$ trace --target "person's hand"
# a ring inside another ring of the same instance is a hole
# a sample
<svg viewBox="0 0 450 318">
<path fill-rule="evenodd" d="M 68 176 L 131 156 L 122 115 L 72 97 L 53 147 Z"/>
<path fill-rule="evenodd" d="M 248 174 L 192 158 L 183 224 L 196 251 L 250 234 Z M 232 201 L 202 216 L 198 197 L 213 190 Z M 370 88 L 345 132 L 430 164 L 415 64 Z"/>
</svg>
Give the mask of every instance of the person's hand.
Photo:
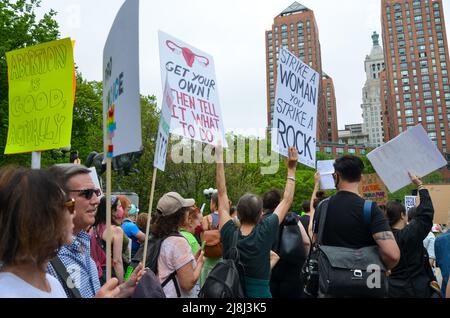
<svg viewBox="0 0 450 318">
<path fill-rule="evenodd" d="M 117 298 L 120 293 L 119 282 L 117 278 L 112 278 L 104 284 L 100 289 L 95 296 L 95 298 Z"/>
<path fill-rule="evenodd" d="M 120 285 L 119 286 L 120 291 L 119 295 L 116 296 L 116 298 L 128 298 L 132 296 L 136 287 L 141 279 L 145 273 L 145 271 L 143 268 L 142 263 L 138 263 L 140 264 L 135 268 L 133 272 L 130 276 L 128 280 Z"/>
<path fill-rule="evenodd" d="M 198 263 L 198 260 L 201 254 L 202 250 L 201 247 L 194 256 L 195 259 Z"/>
<path fill-rule="evenodd" d="M 201 249 L 199 254 L 197 258 L 196 259 L 197 265 L 202 264 L 204 263 L 205 259 L 204 255 L 204 251 Z"/>
<path fill-rule="evenodd" d="M 409 172 L 408 173 L 409 177 L 411 178 L 412 182 L 413 183 L 418 187 L 422 185 L 422 181 L 415 175 L 414 175 Z"/>
<path fill-rule="evenodd" d="M 314 176 L 314 182 L 316 185 L 320 183 L 320 177 L 321 179 L 320 173 L 321 172 L 317 171 Z"/>
<path fill-rule="evenodd" d="M 295 169 L 297 165 L 298 159 L 298 152 L 296 148 L 294 147 L 289 147 L 288 152 L 288 168 L 291 169 Z"/>
</svg>

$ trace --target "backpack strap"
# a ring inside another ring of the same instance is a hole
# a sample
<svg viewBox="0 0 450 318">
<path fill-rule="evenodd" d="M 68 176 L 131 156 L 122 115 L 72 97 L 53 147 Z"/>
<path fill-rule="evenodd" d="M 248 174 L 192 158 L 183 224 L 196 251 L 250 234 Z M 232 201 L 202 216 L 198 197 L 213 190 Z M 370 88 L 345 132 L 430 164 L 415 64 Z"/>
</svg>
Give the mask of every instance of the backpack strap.
<svg viewBox="0 0 450 318">
<path fill-rule="evenodd" d="M 371 221 L 371 217 L 372 201 L 368 200 L 366 200 L 365 199 L 363 212 L 364 216 L 364 222 L 366 225 L 366 226 L 370 227 Z"/>
<path fill-rule="evenodd" d="M 320 218 L 318 226 L 318 240 L 317 242 L 320 246 L 322 243 L 323 235 L 325 224 L 327 214 L 328 206 L 330 198 L 328 198 L 321 201 L 318 206 L 317 209 L 319 213 Z"/>
<path fill-rule="evenodd" d="M 66 268 L 58 256 L 49 261 L 54 269 L 59 277 L 61 282 L 65 288 L 64 289 L 70 293 L 69 298 L 82 298 L 82 297 L 79 290 L 74 286 L 70 288 L 67 284 L 68 280 L 72 280 L 69 274 L 68 273 Z"/>
<path fill-rule="evenodd" d="M 174 271 L 165 279 L 161 285 L 162 289 L 163 288 L 172 280 L 174 284 L 176 291 L 178 299 L 179 298 L 181 297 L 181 293 L 176 277 L 176 271 Z"/>
</svg>

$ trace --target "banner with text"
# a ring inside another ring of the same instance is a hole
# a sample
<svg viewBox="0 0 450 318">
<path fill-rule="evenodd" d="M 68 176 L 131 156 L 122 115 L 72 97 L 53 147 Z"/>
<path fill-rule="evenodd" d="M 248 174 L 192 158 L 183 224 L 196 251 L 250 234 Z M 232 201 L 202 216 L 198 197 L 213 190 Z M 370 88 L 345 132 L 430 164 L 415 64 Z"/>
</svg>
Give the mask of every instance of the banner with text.
<svg viewBox="0 0 450 318">
<path fill-rule="evenodd" d="M 165 79 L 167 74 L 169 84 L 173 92 L 173 101 L 171 127 L 170 131 L 177 135 L 212 145 L 217 144 L 217 140 L 221 140 L 224 147 L 227 147 L 222 114 L 219 101 L 218 90 L 213 57 L 163 32 L 159 31 L 159 41 L 161 72 L 161 78 Z"/>
<path fill-rule="evenodd" d="M 162 171 L 165 171 L 166 157 L 169 138 L 170 134 L 170 130 L 171 116 L 173 104 L 173 93 L 166 76 L 166 82 L 164 87 L 164 91 L 162 104 L 161 115 L 159 125 L 154 160 L 154 167 L 155 167 Z"/>
<path fill-rule="evenodd" d="M 410 209 L 414 207 L 416 207 L 417 196 L 405 196 L 404 201 L 405 209 L 408 216 L 408 214 Z"/>
<path fill-rule="evenodd" d="M 46 150 L 67 147 L 71 145 L 72 120 L 74 95 L 73 86 L 73 71 L 74 65 L 72 41 L 68 38 L 60 40 L 49 42 L 5 53 L 8 66 L 9 94 L 9 122 L 8 135 L 5 154 L 12 154 Z"/>
<path fill-rule="evenodd" d="M 140 151 L 142 146 L 140 101 L 139 84 L 139 0 L 127 0 L 118 12 L 111 29 L 103 51 L 103 109 L 104 131 L 104 150 L 107 157 L 111 158 L 122 154 Z"/>
<path fill-rule="evenodd" d="M 281 46 L 278 64 L 276 93 L 273 114 L 272 137 L 272 150 L 282 155 L 287 157 L 288 153 L 288 147 L 296 147 L 298 151 L 298 161 L 310 167 L 315 168 L 316 144 L 316 130 L 317 110 L 319 95 L 319 84 L 321 80 L 321 76 L 314 70 L 299 59 L 293 54 Z"/>
<path fill-rule="evenodd" d="M 363 198 L 363 199 L 368 200 L 375 201 L 379 205 L 386 205 L 388 200 L 388 192 L 386 187 L 382 181 L 376 173 L 371 174 L 362 175 L 361 181 L 359 185 L 359 192 Z"/>
</svg>

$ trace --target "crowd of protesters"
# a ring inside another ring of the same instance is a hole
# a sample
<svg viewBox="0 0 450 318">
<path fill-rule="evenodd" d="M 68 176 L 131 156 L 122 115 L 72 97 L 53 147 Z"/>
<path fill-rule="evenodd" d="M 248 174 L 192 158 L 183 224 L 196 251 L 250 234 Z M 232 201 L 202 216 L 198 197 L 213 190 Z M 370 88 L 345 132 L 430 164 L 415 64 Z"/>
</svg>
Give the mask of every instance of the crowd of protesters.
<svg viewBox="0 0 450 318">
<path fill-rule="evenodd" d="M 325 191 L 319 191 L 320 173 L 314 174 L 314 189 L 310 200 L 302 202 L 303 214 L 299 215 L 292 210 L 296 186 L 303 187 L 295 180 L 298 154 L 295 148 L 289 148 L 286 180 L 283 194 L 274 188 L 261 196 L 250 193 L 243 194 L 234 207 L 228 198 L 222 149 L 219 145 L 216 149 L 216 192 L 212 194 L 209 204 L 210 213 L 203 216 L 194 199 L 184 198 L 176 192 L 165 193 L 159 200 L 150 218 L 150 243 L 159 240 L 160 244 L 156 258 L 155 276 L 167 298 L 195 298 L 218 263 L 227 258 L 233 246 L 235 236 L 239 260 L 245 270 L 241 274 L 245 298 L 302 298 L 312 296 L 307 293 L 305 269 L 317 249 L 339 248 L 343 251 L 373 249 L 381 262 L 382 272 L 388 283 L 386 297 L 408 297 L 425 298 L 450 296 L 448 282 L 450 270 L 450 231 L 444 231 L 436 237 L 432 231 L 434 211 L 430 195 L 419 177 L 410 174 L 411 182 L 417 187 L 420 200 L 419 205 L 407 212 L 404 205 L 397 201 L 391 201 L 383 208 L 362 199 L 358 191 L 364 165 L 358 157 L 347 154 L 335 160 L 333 176 L 337 192 L 327 198 Z M 95 185 L 87 168 L 79 164 L 60 164 L 43 171 L 10 166 L 0 169 L 0 297 L 73 298 L 131 298 L 148 270 L 141 261 L 137 266 L 132 266 L 132 260 L 140 255 L 144 247 L 148 215 L 143 212 L 125 196 L 110 196 L 112 218 L 111 233 L 111 279 L 106 278 L 107 254 L 106 198 Z M 337 291 L 320 283 L 316 297 L 356 297 L 351 292 Z M 436 276 L 438 267 L 442 279 L 440 284 Z M 319 256 L 319 275 L 324 266 Z"/>
</svg>

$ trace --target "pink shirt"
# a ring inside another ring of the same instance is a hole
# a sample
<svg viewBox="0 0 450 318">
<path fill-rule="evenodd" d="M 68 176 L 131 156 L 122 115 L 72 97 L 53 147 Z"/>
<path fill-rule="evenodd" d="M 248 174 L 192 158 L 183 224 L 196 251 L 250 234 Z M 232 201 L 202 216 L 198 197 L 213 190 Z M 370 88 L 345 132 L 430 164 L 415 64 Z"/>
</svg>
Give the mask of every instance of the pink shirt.
<svg viewBox="0 0 450 318">
<path fill-rule="evenodd" d="M 160 254 L 158 260 L 158 275 L 161 283 L 173 272 L 192 262 L 192 265 L 195 269 L 196 263 L 191 248 L 184 237 L 171 236 L 164 240 L 161 246 Z M 176 298 L 177 296 L 176 290 L 173 281 L 170 281 L 163 289 L 167 298 Z M 186 290 L 182 289 L 178 281 L 178 283 L 181 293 L 181 298 L 187 298 L 191 297 L 191 290 Z"/>
</svg>

